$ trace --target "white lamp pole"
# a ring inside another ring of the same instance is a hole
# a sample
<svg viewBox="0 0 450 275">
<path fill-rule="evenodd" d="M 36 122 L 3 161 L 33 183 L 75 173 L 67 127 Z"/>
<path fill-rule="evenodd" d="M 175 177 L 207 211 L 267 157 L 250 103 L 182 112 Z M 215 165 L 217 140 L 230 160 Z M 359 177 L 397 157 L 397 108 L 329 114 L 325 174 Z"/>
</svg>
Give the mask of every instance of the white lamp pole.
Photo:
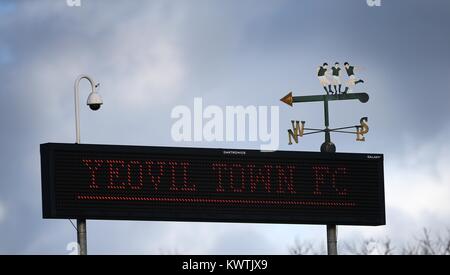
<svg viewBox="0 0 450 275">
<path fill-rule="evenodd" d="M 75 81 L 74 87 L 75 107 L 76 144 L 80 144 L 80 121 L 79 98 L 79 84 L 82 79 L 85 79 L 89 81 L 91 85 L 91 92 L 89 96 L 87 101 L 87 105 L 94 111 L 98 110 L 103 103 L 101 97 L 96 91 L 97 86 L 92 78 L 86 75 L 79 75 Z M 87 255 L 87 236 L 86 219 L 77 219 L 77 240 L 79 248 L 79 255 Z"/>
</svg>

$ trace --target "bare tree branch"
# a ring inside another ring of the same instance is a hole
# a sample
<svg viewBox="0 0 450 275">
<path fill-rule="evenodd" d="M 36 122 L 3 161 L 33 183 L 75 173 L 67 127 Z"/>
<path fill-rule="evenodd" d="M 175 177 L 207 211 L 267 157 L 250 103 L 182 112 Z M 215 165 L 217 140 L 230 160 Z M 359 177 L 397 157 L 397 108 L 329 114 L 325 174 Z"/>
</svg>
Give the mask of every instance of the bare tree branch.
<svg viewBox="0 0 450 275">
<path fill-rule="evenodd" d="M 406 255 L 450 255 L 450 228 L 446 230 L 444 234 L 439 234 L 431 232 L 432 231 L 424 227 L 422 234 L 418 237 L 412 237 L 413 241 L 405 244 L 397 249 L 393 244 L 392 240 L 388 238 L 382 240 L 368 239 L 358 242 L 340 242 L 340 252 L 343 254 L 366 255 L 393 255 L 397 254 Z M 308 255 L 325 254 L 324 248 L 320 252 L 314 247 L 314 243 L 296 240 L 294 246 L 289 248 L 290 254 L 297 255 Z"/>
</svg>

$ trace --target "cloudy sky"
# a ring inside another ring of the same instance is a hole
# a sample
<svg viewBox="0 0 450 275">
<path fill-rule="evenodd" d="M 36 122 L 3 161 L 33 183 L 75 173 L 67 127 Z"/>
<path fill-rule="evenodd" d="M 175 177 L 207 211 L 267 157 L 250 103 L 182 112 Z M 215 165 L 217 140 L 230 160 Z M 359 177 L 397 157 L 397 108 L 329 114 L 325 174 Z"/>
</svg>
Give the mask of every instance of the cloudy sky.
<svg viewBox="0 0 450 275">
<path fill-rule="evenodd" d="M 259 149 L 259 142 L 176 143 L 171 139 L 171 110 L 178 105 L 192 106 L 195 97 L 202 97 L 205 105 L 272 105 L 280 107 L 280 149 L 317 151 L 323 137 L 310 136 L 290 148 L 285 133 L 292 119 L 306 120 L 309 126 L 321 126 L 322 105 L 308 104 L 293 108 L 280 104 L 279 99 L 291 90 L 296 94 L 323 93 L 314 73 L 318 64 L 349 61 L 365 68 L 359 73 L 367 82 L 361 87 L 371 95 L 369 103 L 343 102 L 331 104 L 331 124 L 337 126 L 354 124 L 363 116 L 369 116 L 370 131 L 364 143 L 356 143 L 352 136 L 332 136 L 340 152 L 375 152 L 385 154 L 387 225 L 380 227 L 339 227 L 339 239 L 348 241 L 389 237 L 400 243 L 407 241 L 424 227 L 437 231 L 450 227 L 450 121 L 450 2 L 446 0 L 410 0 L 382 1 L 381 7 L 369 7 L 364 0 L 228 0 L 165 0 L 157 1 L 81 0 L 81 7 L 69 7 L 64 0 L 0 0 L 0 145 L 0 254 L 36 254 L 45 253 L 68 254 L 67 245 L 76 240 L 75 230 L 68 220 L 42 220 L 39 144 L 47 142 L 74 142 L 73 80 L 81 73 L 91 74 L 98 82 L 105 103 L 100 112 L 92 113 L 83 104 L 81 114 L 81 140 L 86 143 L 251 148 Z M 325 246 L 325 226 L 88 221 L 89 253 L 228 253 L 285 254 L 296 239 L 313 241 L 320 246 Z M 89 83 L 81 83 L 83 101 L 88 92 Z"/>
</svg>

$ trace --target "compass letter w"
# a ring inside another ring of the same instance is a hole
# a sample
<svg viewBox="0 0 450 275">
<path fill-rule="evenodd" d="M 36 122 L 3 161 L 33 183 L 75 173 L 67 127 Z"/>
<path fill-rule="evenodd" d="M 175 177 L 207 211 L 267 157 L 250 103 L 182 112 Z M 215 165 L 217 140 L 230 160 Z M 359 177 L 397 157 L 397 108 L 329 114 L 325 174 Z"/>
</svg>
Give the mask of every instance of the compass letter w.
<svg viewBox="0 0 450 275">
<path fill-rule="evenodd" d="M 293 121 L 293 120 L 291 121 L 292 125 L 292 129 L 289 129 L 288 131 L 289 145 L 292 145 L 292 139 L 294 139 L 295 143 L 298 143 L 298 137 L 302 137 L 304 133 L 304 131 L 305 121 L 301 121 L 301 126 L 299 121 Z"/>
</svg>

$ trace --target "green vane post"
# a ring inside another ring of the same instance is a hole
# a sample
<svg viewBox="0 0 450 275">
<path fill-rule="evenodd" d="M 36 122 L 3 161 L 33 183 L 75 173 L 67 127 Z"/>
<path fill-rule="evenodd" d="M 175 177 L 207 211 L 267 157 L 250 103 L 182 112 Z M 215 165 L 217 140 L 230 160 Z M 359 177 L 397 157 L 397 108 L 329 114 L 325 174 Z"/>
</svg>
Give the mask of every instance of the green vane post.
<svg viewBox="0 0 450 275">
<path fill-rule="evenodd" d="M 330 129 L 329 126 L 329 101 L 350 100 L 358 100 L 363 103 L 368 102 L 370 96 L 366 93 L 359 93 L 328 95 L 295 96 L 292 96 L 292 92 L 290 92 L 285 96 L 280 100 L 292 107 L 294 103 L 319 102 L 323 101 L 324 105 L 324 119 L 325 129 L 320 129 L 304 128 L 305 121 L 300 122 L 298 121 L 291 121 L 293 129 L 288 130 L 289 144 L 292 144 L 292 137 L 297 144 L 298 142 L 298 137 L 302 137 L 304 135 L 319 133 L 324 132 L 325 136 L 325 141 L 321 146 L 321 152 L 326 153 L 336 153 L 336 146 L 331 140 L 331 132 L 345 133 L 350 134 L 356 134 L 357 136 L 356 141 L 365 141 L 364 135 L 370 130 L 367 123 L 367 117 L 361 118 L 360 125 Z M 337 246 L 337 225 L 333 224 L 327 224 L 327 241 L 328 255 L 338 255 Z M 356 128 L 356 132 L 345 131 L 345 129 Z M 305 133 L 305 130 L 312 132 Z"/>
</svg>

